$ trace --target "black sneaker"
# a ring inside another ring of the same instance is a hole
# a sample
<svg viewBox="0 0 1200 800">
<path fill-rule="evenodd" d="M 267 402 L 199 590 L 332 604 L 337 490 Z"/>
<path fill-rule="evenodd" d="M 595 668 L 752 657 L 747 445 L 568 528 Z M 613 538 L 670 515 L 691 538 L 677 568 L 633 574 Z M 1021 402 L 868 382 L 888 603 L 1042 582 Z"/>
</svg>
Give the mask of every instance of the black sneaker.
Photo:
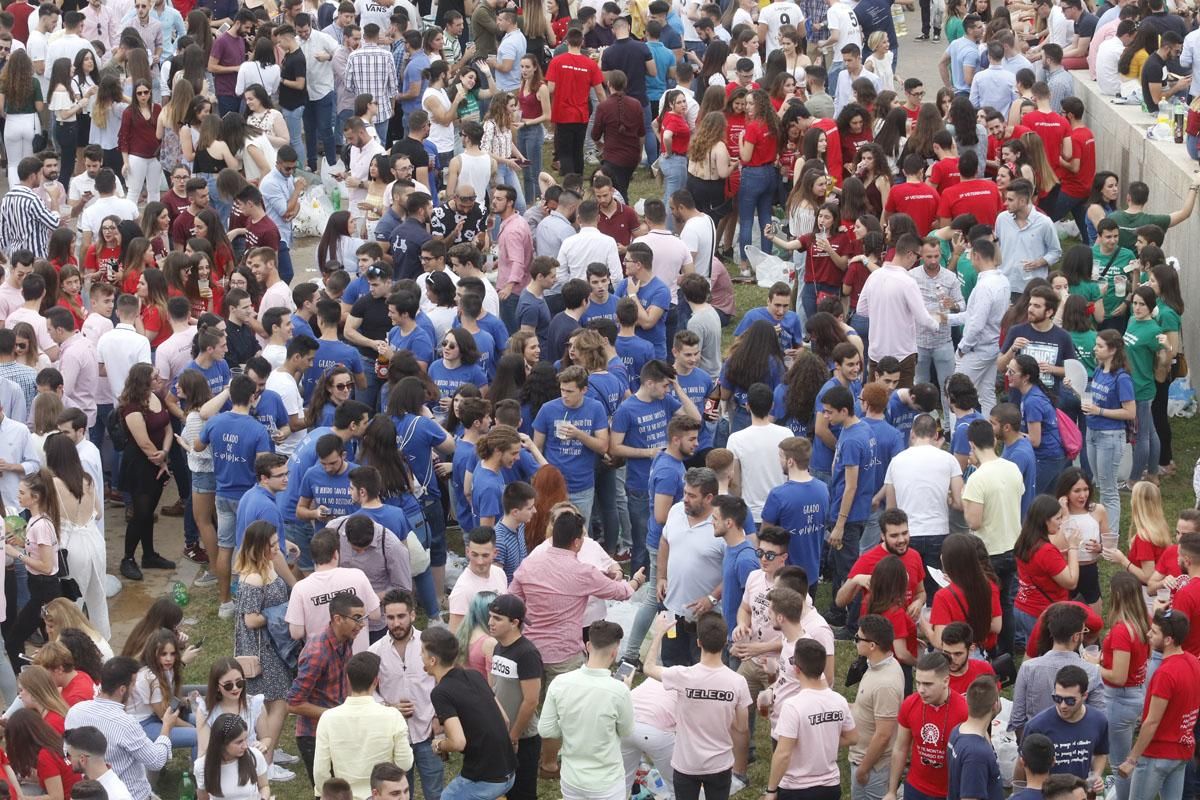
<svg viewBox="0 0 1200 800">
<path fill-rule="evenodd" d="M 926 41 L 930 41 L 930 38 L 928 34 L 922 34 L 914 38 L 914 41 L 920 41 L 924 42 Z"/>
<path fill-rule="evenodd" d="M 123 558 L 120 564 L 120 572 L 127 579 L 135 581 L 143 581 L 143 574 L 135 559 L 131 557 Z"/>
<path fill-rule="evenodd" d="M 941 38 L 941 34 L 939 32 L 935 32 L 933 35 L 932 40 L 935 43 L 940 42 Z"/>
<path fill-rule="evenodd" d="M 153 569 L 174 570 L 176 566 L 175 562 L 166 559 L 157 553 L 153 553 L 142 558 L 142 567 L 146 569 Z"/>
</svg>

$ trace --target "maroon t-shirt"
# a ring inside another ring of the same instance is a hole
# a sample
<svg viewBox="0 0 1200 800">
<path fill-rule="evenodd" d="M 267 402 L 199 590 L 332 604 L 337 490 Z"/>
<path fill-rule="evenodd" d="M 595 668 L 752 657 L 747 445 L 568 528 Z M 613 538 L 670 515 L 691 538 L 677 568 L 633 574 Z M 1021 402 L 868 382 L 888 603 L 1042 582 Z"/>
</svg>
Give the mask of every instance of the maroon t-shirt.
<svg viewBox="0 0 1200 800">
<path fill-rule="evenodd" d="M 172 221 L 170 232 L 171 241 L 173 245 L 186 245 L 188 240 L 194 236 L 192 232 L 194 225 L 195 218 L 188 208 L 188 203 L 179 211 Z"/>
<path fill-rule="evenodd" d="M 160 201 L 167 207 L 171 223 L 175 221 L 181 212 L 189 206 L 189 201 L 187 197 L 180 197 L 174 192 L 169 189 L 161 195 Z"/>
<path fill-rule="evenodd" d="M 246 231 L 246 245 L 248 251 L 257 247 L 269 247 L 277 251 L 280 247 L 280 237 L 278 229 L 272 220 L 265 215 L 257 222 L 247 219 L 243 225 Z"/>
</svg>

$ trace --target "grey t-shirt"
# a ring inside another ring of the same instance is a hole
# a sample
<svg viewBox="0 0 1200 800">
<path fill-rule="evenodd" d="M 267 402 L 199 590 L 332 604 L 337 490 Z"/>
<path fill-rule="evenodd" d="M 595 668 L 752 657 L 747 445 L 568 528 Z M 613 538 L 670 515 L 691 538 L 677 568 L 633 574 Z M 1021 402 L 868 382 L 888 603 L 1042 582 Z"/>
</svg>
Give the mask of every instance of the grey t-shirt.
<svg viewBox="0 0 1200 800">
<path fill-rule="evenodd" d="M 491 669 L 495 694 L 510 722 L 516 718 L 523 699 L 521 680 L 541 679 L 543 672 L 543 663 L 539 651 L 527 638 L 521 637 L 508 647 L 497 642 L 493 655 Z M 526 738 L 537 735 L 538 713 L 535 711 L 519 738 Z"/>
<path fill-rule="evenodd" d="M 721 369 L 721 347 L 722 329 L 719 315 L 712 306 L 708 306 L 690 317 L 686 328 L 700 337 L 701 358 L 699 367 L 706 372 L 715 380 L 719 377 Z"/>
<path fill-rule="evenodd" d="M 1072 665 L 1081 667 L 1088 675 L 1089 692 L 1086 701 L 1088 708 L 1103 713 L 1106 709 L 1106 695 L 1098 666 L 1084 660 L 1077 652 L 1052 650 L 1042 656 L 1024 661 L 1020 667 L 1014 689 L 1012 709 L 1008 727 L 1010 731 L 1020 729 L 1039 712 L 1052 706 L 1051 699 L 1057 673 L 1063 666 Z"/>
</svg>

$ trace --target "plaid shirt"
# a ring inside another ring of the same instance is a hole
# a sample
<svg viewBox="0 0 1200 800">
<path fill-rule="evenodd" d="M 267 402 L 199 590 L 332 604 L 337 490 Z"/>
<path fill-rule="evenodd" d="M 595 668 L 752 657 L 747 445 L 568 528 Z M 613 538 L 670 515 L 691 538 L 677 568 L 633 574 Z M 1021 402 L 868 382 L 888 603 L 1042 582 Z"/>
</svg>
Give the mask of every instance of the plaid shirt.
<svg viewBox="0 0 1200 800">
<path fill-rule="evenodd" d="M 827 17 L 828 5 L 824 0 L 797 0 L 810 27 L 807 39 L 809 43 L 817 43 L 825 41 L 829 36 L 829 30 L 825 25 Z M 813 29 L 818 24 L 823 26 L 819 29 Z"/>
<path fill-rule="evenodd" d="M 308 640 L 298 659 L 298 671 L 286 698 L 290 706 L 308 703 L 325 708 L 332 708 L 341 704 L 347 696 L 347 681 L 344 668 L 352 653 L 353 640 L 340 644 L 331 626 L 320 635 Z M 297 715 L 296 736 L 315 736 L 317 721 Z"/>
<path fill-rule="evenodd" d="M 378 110 L 372 123 L 377 124 L 388 121 L 392 115 L 394 100 L 398 95 L 397 70 L 392 54 L 388 49 L 377 44 L 364 44 L 348 56 L 346 71 L 346 85 L 351 95 L 370 94 L 378 100 Z"/>
</svg>

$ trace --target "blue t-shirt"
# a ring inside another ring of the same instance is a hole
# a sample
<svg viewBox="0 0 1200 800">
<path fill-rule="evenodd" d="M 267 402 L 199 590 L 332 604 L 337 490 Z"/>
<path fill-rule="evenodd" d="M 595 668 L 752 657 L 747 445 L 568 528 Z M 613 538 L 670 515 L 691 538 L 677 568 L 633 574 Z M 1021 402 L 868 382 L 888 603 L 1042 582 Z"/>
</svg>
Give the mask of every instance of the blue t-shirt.
<svg viewBox="0 0 1200 800">
<path fill-rule="evenodd" d="M 972 734 L 962 734 L 957 726 L 950 734 L 947 752 L 948 764 L 948 791 L 947 800 L 960 800 L 965 797 L 977 800 L 1003 800 L 1003 790 L 997 757 L 990 741 L 984 737 Z"/>
<path fill-rule="evenodd" d="M 232 377 L 230 366 L 223 358 L 214 361 L 212 366 L 206 369 L 202 367 L 194 360 L 189 362 L 182 371 L 193 370 L 200 372 L 205 378 L 210 388 L 212 395 L 217 395 L 227 387 Z"/>
<path fill-rule="evenodd" d="M 276 391 L 264 389 L 255 405 L 251 410 L 251 415 L 263 425 L 272 433 L 287 426 L 289 422 L 289 415 L 281 397 Z M 226 410 L 230 409 L 232 404 L 227 404 Z"/>
<path fill-rule="evenodd" d="M 722 611 L 728 626 L 728 636 L 731 641 L 733 630 L 737 624 L 737 612 L 742 602 L 748 576 L 760 567 L 754 546 L 747 540 L 733 547 L 727 547 L 723 556 L 722 575 Z"/>
<path fill-rule="evenodd" d="M 395 505 L 385 503 L 376 508 L 360 508 L 354 513 L 364 515 L 376 522 L 403 541 L 407 538 L 408 534 L 413 531 L 413 526 L 406 512 Z"/>
<path fill-rule="evenodd" d="M 1091 708 L 1086 709 L 1084 716 L 1075 723 L 1069 723 L 1062 719 L 1055 708 L 1051 707 L 1040 712 L 1025 724 L 1023 736 L 1035 733 L 1046 735 L 1054 745 L 1054 760 L 1050 774 L 1071 774 L 1086 780 L 1092 771 L 1092 756 L 1097 755 L 1107 755 L 1109 751 L 1109 725 L 1104 713 Z"/>
<path fill-rule="evenodd" d="M 462 385 L 470 383 L 482 388 L 488 385 L 487 377 L 483 368 L 478 364 L 461 364 L 457 367 L 451 368 L 446 365 L 444 359 L 438 359 L 430 364 L 428 371 L 429 377 L 438 388 L 442 397 L 452 397 Z"/>
<path fill-rule="evenodd" d="M 680 408 L 681 404 L 675 397 L 668 395 L 661 400 L 647 402 L 632 394 L 619 407 L 612 420 L 612 432 L 624 434 L 622 444 L 635 448 L 650 448 L 661 449 L 667 445 L 667 425 L 670 419 Z M 626 487 L 630 489 L 643 492 L 647 491 L 651 458 L 629 458 L 627 462 Z"/>
<path fill-rule="evenodd" d="M 722 388 L 731 392 L 734 404 L 739 408 L 748 411 L 748 387 L 736 386 L 728 378 L 726 372 L 728 361 L 722 364 L 719 380 Z M 779 386 L 784 374 L 783 363 L 773 358 L 769 363 L 768 374 L 755 382 L 761 382 L 774 389 Z"/>
<path fill-rule="evenodd" d="M 615 349 L 629 377 L 630 390 L 636 392 L 640 385 L 640 373 L 642 368 L 646 363 L 655 358 L 654 348 L 651 343 L 637 336 L 617 336 L 615 343 Z"/>
<path fill-rule="evenodd" d="M 1041 423 L 1041 440 L 1039 446 L 1033 449 L 1038 460 L 1065 458 L 1065 454 L 1059 433 L 1056 410 L 1046 394 L 1039 387 L 1033 387 L 1021 398 L 1022 428 L 1027 432 L 1028 423 Z"/>
<path fill-rule="evenodd" d="M 664 525 L 657 522 L 654 513 L 655 499 L 657 495 L 671 496 L 673 505 L 683 499 L 683 481 L 686 470 L 684 463 L 663 450 L 652 459 L 647 485 L 649 496 L 649 514 L 647 526 L 646 547 L 657 551 Z"/>
<path fill-rule="evenodd" d="M 527 549 L 525 541 L 525 524 L 519 524 L 516 530 L 509 529 L 501 520 L 497 520 L 495 527 L 496 545 L 495 563 L 503 568 L 507 579 L 510 583 L 516 570 L 527 555 Z"/>
<path fill-rule="evenodd" d="M 507 346 L 509 335 L 507 328 L 498 317 L 485 311 L 477 321 L 478 326 L 489 334 L 494 341 L 497 349 L 497 354 L 502 353 Z M 461 327 L 461 321 L 459 317 L 455 317 L 452 323 L 452 327 Z"/>
<path fill-rule="evenodd" d="M 410 350 L 416 359 L 430 366 L 434 361 L 434 346 L 431 337 L 421 326 L 417 324 L 409 334 L 404 334 L 398 326 L 393 326 L 389 331 L 386 338 L 389 344 L 397 350 Z"/>
<path fill-rule="evenodd" d="M 423 51 L 419 51 L 410 56 L 402 75 L 402 92 L 408 93 L 412 87 L 419 84 L 420 88 L 411 99 L 401 100 L 401 107 L 406 116 L 421 108 L 422 96 L 429 83 L 423 77 L 423 71 L 430 67 L 430 57 Z"/>
<path fill-rule="evenodd" d="M 663 359 L 667 358 L 666 320 L 671 304 L 670 289 L 657 277 L 653 277 L 640 288 L 637 293 L 643 307 L 648 310 L 652 307 L 662 308 L 662 313 L 655 325 L 651 329 L 636 328 L 636 335 L 651 344 L 656 358 Z M 615 293 L 619 299 L 627 296 L 628 278 L 618 283 Z"/>
<path fill-rule="evenodd" d="M 478 458 L 475 444 L 459 438 L 455 441 L 456 448 L 452 458 L 452 470 L 450 483 L 452 491 L 451 498 L 454 506 L 455 516 L 463 530 L 468 532 L 478 526 L 470 501 L 465 492 L 465 476 L 474 471 L 478 462 Z"/>
<path fill-rule="evenodd" d="M 303 478 L 307 471 L 318 463 L 316 452 L 316 443 L 322 436 L 333 432 L 333 427 L 318 427 L 309 431 L 299 443 L 289 458 L 289 480 L 287 488 L 276 496 L 282 515 L 286 522 L 298 522 L 295 512 Z"/>
<path fill-rule="evenodd" d="M 518 481 L 531 482 L 534 474 L 540 466 L 532 453 L 523 448 L 511 467 L 501 468 L 501 475 L 505 484 Z"/>
<path fill-rule="evenodd" d="M 609 418 L 614 413 L 628 390 L 628 384 L 618 376 L 606 371 L 602 372 L 593 372 L 588 375 L 588 385 L 587 396 L 599 402 Z"/>
<path fill-rule="evenodd" d="M 802 345 L 804 338 L 804 328 L 799 317 L 795 312 L 787 311 L 781 321 L 776 320 L 767 307 L 757 307 L 747 311 L 740 321 L 735 330 L 735 336 L 741 336 L 755 321 L 765 321 L 776 329 L 781 347 L 785 350 L 793 349 Z"/>
<path fill-rule="evenodd" d="M 206 422 L 199 436 L 200 441 L 212 449 L 217 496 L 237 500 L 257 483 L 254 471 L 254 461 L 259 452 L 274 452 L 274 446 L 267 431 L 258 420 L 246 414 L 231 412 L 222 412 Z"/>
<path fill-rule="evenodd" d="M 1136 400 L 1131 376 L 1123 368 L 1113 373 L 1097 368 L 1092 377 L 1091 388 L 1094 405 L 1106 409 L 1120 409 L 1123 403 Z M 1124 430 L 1126 421 L 1093 415 L 1086 417 L 1087 427 L 1092 430 Z"/>
<path fill-rule="evenodd" d="M 657 76 L 646 75 L 645 80 L 647 96 L 650 101 L 657 101 L 661 99 L 667 88 L 667 78 L 669 70 L 676 65 L 676 59 L 674 53 L 664 46 L 661 41 L 646 42 L 656 66 Z"/>
<path fill-rule="evenodd" d="M 969 427 L 972 422 L 985 419 L 981 414 L 975 411 L 971 411 L 956 420 L 954 426 L 951 442 L 951 454 L 956 455 L 970 455 L 970 444 L 967 437 Z"/>
<path fill-rule="evenodd" d="M 303 335 L 307 335 L 314 339 L 319 337 L 315 334 L 310 324 L 296 313 L 293 313 L 291 317 L 293 328 L 293 339 L 298 336 Z"/>
<path fill-rule="evenodd" d="M 236 517 L 236 548 L 240 548 L 246 528 L 255 521 L 267 521 L 274 527 L 279 535 L 281 552 L 286 543 L 283 519 L 277 504 L 276 496 L 260 485 L 255 485 L 241 496 L 238 505 Z"/>
<path fill-rule="evenodd" d="M 789 416 L 787 410 L 788 386 L 782 383 L 774 386 L 773 395 L 772 415 L 775 423 L 789 429 L 795 436 L 808 438 L 812 429 L 813 419 L 801 420 Z"/>
<path fill-rule="evenodd" d="M 1022 437 L 1010 445 L 1006 445 L 1002 452 L 1002 458 L 1016 464 L 1020 470 L 1024 484 L 1024 491 L 1021 501 L 1021 516 L 1024 518 L 1036 494 L 1037 476 L 1036 458 L 1032 446 L 1028 440 Z"/>
<path fill-rule="evenodd" d="M 355 376 L 364 374 L 364 367 L 361 353 L 354 347 L 344 342 L 320 339 L 312 367 L 305 371 L 301 383 L 302 395 L 306 403 L 310 401 L 315 386 L 326 371 L 337 366 L 344 366 Z"/>
<path fill-rule="evenodd" d="M 1025 788 L 1015 792 L 1009 796 L 1009 800 L 1044 800 L 1044 793 L 1039 789 Z"/>
<path fill-rule="evenodd" d="M 496 341 L 490 333 L 482 328 L 472 335 L 479 353 L 479 358 L 477 365 L 483 370 L 488 384 L 494 376 L 497 363 L 503 352 L 498 348 Z"/>
<path fill-rule="evenodd" d="M 535 331 L 542 349 L 545 350 L 547 346 L 547 336 L 551 317 L 549 309 L 545 301 L 541 298 L 534 295 L 526 289 L 522 291 L 519 297 L 516 316 L 516 323 L 518 327 L 529 326 Z"/>
<path fill-rule="evenodd" d="M 549 401 L 542 406 L 533 422 L 533 429 L 545 436 L 543 454 L 548 462 L 560 470 L 565 478 L 569 493 L 581 492 L 594 487 L 595 474 L 599 455 L 576 439 L 559 439 L 555 431 L 555 423 L 559 420 L 566 420 L 586 434 L 594 436 L 597 432 L 609 428 L 609 419 L 602 404 L 593 398 L 585 396 L 579 408 L 568 408 L 561 398 Z"/>
<path fill-rule="evenodd" d="M 393 418 L 397 433 L 397 445 L 404 454 L 416 480 L 424 487 L 429 497 L 441 497 L 439 484 L 434 474 L 433 465 L 433 448 L 442 444 L 447 438 L 446 432 L 435 422 L 427 417 L 406 413 L 402 416 Z"/>
<path fill-rule="evenodd" d="M 593 300 L 589 297 L 589 304 L 587 309 L 582 316 L 580 321 L 584 326 L 590 319 L 609 319 L 616 323 L 616 309 L 617 297 L 610 293 L 607 300 L 603 303 L 599 303 Z"/>
<path fill-rule="evenodd" d="M 813 449 L 810 464 L 810 471 L 830 472 L 832 468 L 834 453 L 819 436 L 815 436 L 815 423 L 814 426 Z M 832 377 L 819 389 L 814 406 L 814 417 L 821 414 L 825 407 L 822 398 L 827 390 L 833 387 L 841 385 L 836 377 Z M 855 415 L 860 417 L 861 411 L 860 397 L 862 386 L 861 381 L 853 381 L 849 387 L 854 399 Z M 841 426 L 831 425 L 830 430 L 835 439 L 839 437 L 841 430 Z"/>
<path fill-rule="evenodd" d="M 872 488 L 872 492 L 877 492 L 882 488 L 884 479 L 891 460 L 899 453 L 906 448 L 906 441 L 897 430 L 886 421 L 864 417 L 860 420 L 871 426 L 873 434 L 876 440 L 876 456 L 873 464 L 876 481 Z"/>
<path fill-rule="evenodd" d="M 845 468 L 858 467 L 857 490 L 853 496 L 846 522 L 865 522 L 870 514 L 871 500 L 875 492 L 878 468 L 877 441 L 873 427 L 861 421 L 841 431 L 834 457 L 829 521 L 835 523 L 840 512 L 845 483 Z"/>
<path fill-rule="evenodd" d="M 503 508 L 502 497 L 505 485 L 503 478 L 497 473 L 480 464 L 475 467 L 473 474 L 473 481 L 471 497 L 472 506 L 477 522 L 485 517 L 491 517 L 496 521 L 503 516 Z"/>
<path fill-rule="evenodd" d="M 353 306 L 357 300 L 369 294 L 369 285 L 364 275 L 358 275 L 347 285 L 340 302 L 346 305 Z M 358 269 L 356 264 L 352 266 L 348 265 L 342 265 L 345 270 L 353 274 L 352 270 Z"/>
<path fill-rule="evenodd" d="M 677 377 L 678 382 L 685 393 L 699 411 L 703 413 L 707 397 L 712 393 L 714 382 L 711 376 L 702 369 L 696 368 L 686 375 L 678 372 Z M 698 450 L 707 450 L 713 446 L 714 434 L 714 426 L 706 423 L 700 428 Z"/>
<path fill-rule="evenodd" d="M 921 412 L 902 400 L 899 389 L 890 396 L 885 411 L 885 420 L 900 433 L 904 442 L 908 442 L 913 422 L 916 416 Z"/>
<path fill-rule="evenodd" d="M 331 511 L 331 517 L 338 517 L 350 515 L 358 509 L 358 504 L 351 499 L 351 489 L 349 474 L 357 465 L 351 462 L 346 462 L 345 468 L 339 475 L 329 475 L 319 463 L 307 470 L 302 476 L 299 497 L 310 500 L 312 508 L 323 506 Z"/>
<path fill-rule="evenodd" d="M 787 564 L 803 567 L 809 576 L 819 576 L 822 550 L 830 508 L 829 488 L 821 480 L 813 479 L 806 482 L 788 481 L 771 489 L 764 504 L 761 517 L 764 523 L 777 525 L 790 533 Z"/>
<path fill-rule="evenodd" d="M 317 424 L 322 427 L 327 427 L 332 426 L 337 408 L 332 402 L 327 402 L 323 408 Z"/>
</svg>

